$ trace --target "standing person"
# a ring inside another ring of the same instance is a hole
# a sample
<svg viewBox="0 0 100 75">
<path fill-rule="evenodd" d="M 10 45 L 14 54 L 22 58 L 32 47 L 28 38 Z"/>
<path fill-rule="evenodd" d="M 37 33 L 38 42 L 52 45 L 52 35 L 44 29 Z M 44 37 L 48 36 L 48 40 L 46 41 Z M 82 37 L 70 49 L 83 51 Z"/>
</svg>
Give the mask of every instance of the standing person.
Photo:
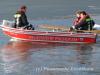
<svg viewBox="0 0 100 75">
<path fill-rule="evenodd" d="M 34 30 L 33 26 L 30 24 L 29 23 L 27 19 L 27 17 L 25 13 L 26 13 L 27 7 L 24 5 L 20 7 L 20 8 L 14 16 L 15 20 L 15 23 L 14 28 L 21 27 L 23 27 L 25 29 L 30 29 Z"/>
<path fill-rule="evenodd" d="M 80 11 L 78 12 L 79 18 L 78 20 L 74 22 L 74 26 L 71 26 L 77 30 L 93 30 L 93 27 L 95 23 L 93 19 L 84 11 Z"/>
</svg>

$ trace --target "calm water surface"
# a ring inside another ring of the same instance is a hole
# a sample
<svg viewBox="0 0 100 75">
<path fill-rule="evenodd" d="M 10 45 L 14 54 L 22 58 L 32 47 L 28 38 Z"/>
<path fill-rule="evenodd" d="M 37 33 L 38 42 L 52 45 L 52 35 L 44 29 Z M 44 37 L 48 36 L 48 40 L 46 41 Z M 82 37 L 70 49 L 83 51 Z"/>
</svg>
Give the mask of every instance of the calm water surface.
<svg viewBox="0 0 100 75">
<path fill-rule="evenodd" d="M 70 75 L 89 75 L 99 75 L 100 67 L 100 60 L 98 60 L 100 55 L 99 56 L 100 50 L 100 44 L 80 44 L 66 44 L 48 43 L 44 43 L 30 42 L 32 43 L 26 42 L 21 42 L 15 41 L 17 42 L 11 42 L 11 41 L 9 42 L 1 48 L 0 53 L 0 74 L 5 75 L 67 75 L 65 74 Z"/>
<path fill-rule="evenodd" d="M 100 55 L 100 35 L 97 39 L 97 43 L 95 44 L 67 44 L 49 43 L 44 43 L 32 42 L 14 41 L 10 41 L 10 39 L 9 37 L 4 35 L 0 29 L 0 75 L 100 75 L 100 59 L 99 61 Z M 34 24 L 34 26 L 37 26 L 39 24 L 44 24 L 61 25 L 65 26 L 68 25 L 72 25 L 72 21 L 74 16 L 74 12 L 79 9 L 85 10 L 91 14 L 93 14 L 93 16 L 92 16 L 97 24 L 100 24 L 100 1 L 98 0 L 72 0 L 74 1 L 70 0 L 11 0 L 7 1 L 3 0 L 0 0 L 0 10 L 1 8 L 0 15 L 0 20 L 2 21 L 3 19 L 12 20 L 13 20 L 13 14 L 15 13 L 19 6 L 24 4 L 28 6 L 28 11 L 27 13 L 30 23 Z"/>
</svg>

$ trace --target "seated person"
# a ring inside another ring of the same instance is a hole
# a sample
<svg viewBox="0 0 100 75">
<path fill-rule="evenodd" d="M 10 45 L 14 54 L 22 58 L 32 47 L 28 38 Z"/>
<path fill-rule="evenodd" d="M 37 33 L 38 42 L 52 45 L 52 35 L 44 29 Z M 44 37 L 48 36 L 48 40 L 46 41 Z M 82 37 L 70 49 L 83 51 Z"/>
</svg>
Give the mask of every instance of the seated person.
<svg viewBox="0 0 100 75">
<path fill-rule="evenodd" d="M 74 26 L 70 27 L 77 30 L 93 30 L 93 27 L 95 23 L 93 19 L 91 19 L 91 18 L 85 11 L 81 11 L 76 14 L 77 15 L 79 16 L 74 20 Z"/>
<path fill-rule="evenodd" d="M 29 23 L 27 19 L 27 17 L 25 13 L 27 8 L 26 6 L 22 6 L 19 11 L 16 11 L 18 12 L 14 15 L 15 21 L 15 23 L 13 27 L 15 28 L 22 27 L 25 29 L 30 29 L 34 30 L 34 27 L 30 24 Z"/>
</svg>

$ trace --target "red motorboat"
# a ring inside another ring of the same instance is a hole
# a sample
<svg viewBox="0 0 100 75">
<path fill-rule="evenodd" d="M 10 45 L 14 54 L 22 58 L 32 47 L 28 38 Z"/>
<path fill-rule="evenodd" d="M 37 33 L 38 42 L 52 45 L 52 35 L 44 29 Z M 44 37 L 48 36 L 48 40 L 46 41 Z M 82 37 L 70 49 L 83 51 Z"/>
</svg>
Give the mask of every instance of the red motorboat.
<svg viewBox="0 0 100 75">
<path fill-rule="evenodd" d="M 9 21 L 3 20 L 3 24 L 1 25 L 0 26 L 2 30 L 4 33 L 5 34 L 11 37 L 12 38 L 20 40 L 30 41 L 41 42 L 54 42 L 59 43 L 57 42 L 62 43 L 95 43 L 96 41 L 96 33 L 81 33 L 73 32 L 69 32 L 65 31 L 67 32 L 55 31 L 57 32 L 51 31 L 46 31 L 32 30 L 27 30 L 20 28 L 13 28 L 11 27 L 13 23 Z"/>
<path fill-rule="evenodd" d="M 95 43 L 96 41 L 96 34 L 94 33 L 83 33 L 69 32 L 54 32 L 44 31 L 32 30 L 28 30 L 13 28 L 6 25 L 1 25 L 2 30 L 4 33 L 5 34 L 11 37 L 11 38 L 15 38 L 19 40 L 31 41 L 44 42 L 52 42 L 67 43 Z"/>
</svg>

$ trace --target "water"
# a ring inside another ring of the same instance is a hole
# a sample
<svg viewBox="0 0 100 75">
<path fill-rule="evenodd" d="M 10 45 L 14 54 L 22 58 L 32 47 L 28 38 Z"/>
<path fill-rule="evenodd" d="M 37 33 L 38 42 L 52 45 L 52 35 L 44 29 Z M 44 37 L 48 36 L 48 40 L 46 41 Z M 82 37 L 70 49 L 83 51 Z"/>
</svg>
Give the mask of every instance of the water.
<svg viewBox="0 0 100 75">
<path fill-rule="evenodd" d="M 0 18 L 0 20 L 5 19 L 13 19 L 14 12 L 15 14 L 17 10 L 21 5 L 27 5 L 28 9 L 27 16 L 28 14 L 28 18 L 32 20 L 32 19 L 47 18 L 52 18 L 67 17 L 65 16 L 69 17 L 70 15 L 74 15 L 74 14 L 76 10 L 81 10 L 79 9 L 84 10 L 85 10 L 90 13 L 93 14 L 99 14 L 100 12 L 100 3 L 99 5 L 100 1 L 98 0 L 83 0 L 85 1 L 79 0 L 70 1 L 68 0 L 20 0 L 22 1 L 18 0 L 8 0 L 10 1 L 1 0 L 0 3 L 0 10 L 1 8 L 0 15 L 1 13 Z"/>
<path fill-rule="evenodd" d="M 46 43 L 28 42 L 10 41 L 10 39 L 9 37 L 4 35 L 0 29 L 0 75 L 100 75 L 100 59 L 99 61 L 100 55 L 100 37 L 98 37 L 97 42 L 96 44 L 66 44 L 50 43 Z M 28 13 L 27 11 L 28 18 L 30 22 L 31 23 L 35 25 L 42 24 L 46 24 L 59 25 L 68 26 L 72 25 L 72 21 L 74 16 L 74 13 L 75 11 L 80 9 L 85 10 L 91 14 L 97 24 L 100 24 L 100 14 L 99 16 L 100 10 L 100 1 L 98 0 L 73 0 L 75 1 L 67 0 L 11 0 L 7 1 L 1 0 L 0 3 L 0 9 L 1 7 L 0 16 L 0 20 L 2 21 L 3 19 L 12 20 L 13 20 L 13 15 L 19 7 L 20 5 L 24 5 L 24 4 L 28 6 Z"/>
</svg>

